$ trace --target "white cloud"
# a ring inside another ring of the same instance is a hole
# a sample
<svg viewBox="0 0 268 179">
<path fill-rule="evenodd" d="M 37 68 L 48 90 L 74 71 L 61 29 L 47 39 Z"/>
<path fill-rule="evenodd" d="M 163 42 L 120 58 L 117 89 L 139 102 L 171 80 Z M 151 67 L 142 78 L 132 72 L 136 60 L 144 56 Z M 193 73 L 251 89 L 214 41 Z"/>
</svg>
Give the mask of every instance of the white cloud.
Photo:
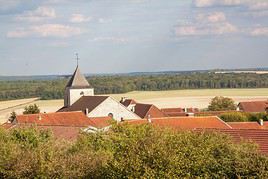
<svg viewBox="0 0 268 179">
<path fill-rule="evenodd" d="M 81 29 L 77 27 L 73 27 L 60 24 L 42 24 L 44 25 L 31 26 L 28 28 L 19 28 L 13 31 L 11 31 L 7 33 L 7 37 L 12 38 L 20 38 L 33 36 L 34 37 L 56 37 L 63 38 L 70 37 L 76 35 L 78 35 L 82 33 L 82 31 Z"/>
<path fill-rule="evenodd" d="M 222 12 L 214 12 L 212 13 L 207 15 L 205 14 L 198 14 L 196 18 L 199 21 L 206 21 L 212 23 L 222 22 L 226 21 L 226 18 L 224 13 Z"/>
<path fill-rule="evenodd" d="M 234 33 L 238 31 L 237 27 L 232 24 L 226 20 L 225 14 L 221 12 L 213 12 L 215 13 L 206 14 L 202 14 L 202 13 L 197 15 L 192 23 L 184 25 L 185 24 L 180 25 L 175 28 L 175 34 L 178 36 L 185 36 L 204 35 L 220 35 Z"/>
<path fill-rule="evenodd" d="M 91 17 L 87 17 L 81 14 L 72 14 L 71 18 L 70 19 L 71 22 L 74 23 L 78 23 L 87 22 L 91 20 L 92 18 Z"/>
<path fill-rule="evenodd" d="M 219 6 L 223 5 L 224 6 L 228 6 L 239 5 L 244 1 L 248 1 L 246 0 L 194 0 L 194 5 L 197 7 L 204 7 Z"/>
<path fill-rule="evenodd" d="M 33 22 L 40 21 L 46 19 L 52 19 L 56 17 L 56 13 L 54 9 L 50 7 L 39 7 L 35 10 L 31 11 L 25 11 L 23 14 L 16 16 L 16 20 L 24 21 L 28 21 Z"/>
<path fill-rule="evenodd" d="M 193 4 L 197 7 L 201 7 L 200 8 L 204 7 L 221 6 L 236 6 L 241 5 L 246 7 L 250 10 L 267 10 L 268 8 L 268 4 L 267 0 L 193 0 Z"/>
<path fill-rule="evenodd" d="M 128 42 L 128 39 L 121 37 L 97 37 L 92 40 L 89 41 L 99 42 L 103 42 L 106 41 L 120 43 L 124 43 Z"/>
<path fill-rule="evenodd" d="M 268 38 L 268 27 L 260 27 L 256 28 L 251 31 L 251 35 L 254 36 L 267 36 Z"/>
</svg>

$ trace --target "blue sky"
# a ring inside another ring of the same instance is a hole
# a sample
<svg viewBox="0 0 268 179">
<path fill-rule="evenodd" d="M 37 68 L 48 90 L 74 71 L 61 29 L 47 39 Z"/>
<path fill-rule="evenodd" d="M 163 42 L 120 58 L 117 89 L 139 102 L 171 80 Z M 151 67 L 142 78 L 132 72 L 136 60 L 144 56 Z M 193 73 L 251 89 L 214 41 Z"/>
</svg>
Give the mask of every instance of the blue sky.
<svg viewBox="0 0 268 179">
<path fill-rule="evenodd" d="M 35 75 L 58 74 L 71 74 L 76 66 L 75 53 L 78 52 L 80 57 L 80 67 L 84 73 L 115 73 L 145 71 L 186 70 L 224 68 L 268 67 L 268 1 L 264 0 L 75 0 L 0 0 L 0 75 Z"/>
</svg>

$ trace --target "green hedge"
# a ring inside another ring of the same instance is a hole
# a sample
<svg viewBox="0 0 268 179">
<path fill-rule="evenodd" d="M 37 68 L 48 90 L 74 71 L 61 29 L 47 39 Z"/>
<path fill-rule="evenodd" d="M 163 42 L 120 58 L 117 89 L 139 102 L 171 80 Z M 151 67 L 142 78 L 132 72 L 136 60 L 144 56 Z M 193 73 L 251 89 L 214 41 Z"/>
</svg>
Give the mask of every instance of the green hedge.
<svg viewBox="0 0 268 179">
<path fill-rule="evenodd" d="M 263 121 L 268 121 L 268 115 L 265 113 L 250 113 L 234 112 L 227 112 L 229 113 L 225 113 L 218 116 L 224 121 L 227 122 L 242 122 L 255 121 L 259 121 L 261 119 L 265 120 Z"/>
</svg>

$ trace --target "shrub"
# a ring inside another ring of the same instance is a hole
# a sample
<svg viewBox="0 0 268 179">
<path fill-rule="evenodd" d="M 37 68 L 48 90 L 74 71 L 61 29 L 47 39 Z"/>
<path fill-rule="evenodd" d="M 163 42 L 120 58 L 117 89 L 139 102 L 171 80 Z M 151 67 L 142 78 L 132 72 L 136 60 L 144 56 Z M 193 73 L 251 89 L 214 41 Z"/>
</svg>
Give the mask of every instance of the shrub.
<svg viewBox="0 0 268 179">
<path fill-rule="evenodd" d="M 23 114 L 36 114 L 40 113 L 40 111 L 39 107 L 35 104 L 27 106 L 24 108 L 24 110 Z"/>
<path fill-rule="evenodd" d="M 223 111 L 232 110 L 236 110 L 236 106 L 234 102 L 231 98 L 228 98 L 220 96 L 216 96 L 216 97 L 212 99 L 209 106 L 208 105 L 208 110 L 211 111 Z"/>
<path fill-rule="evenodd" d="M 267 113 L 246 113 L 248 120 L 249 121 L 260 121 L 258 120 L 262 119 L 266 121 L 268 121 L 268 117 Z"/>
<path fill-rule="evenodd" d="M 109 132 L 105 133 L 87 134 L 81 134 L 77 141 L 71 142 L 56 140 L 52 137 L 46 137 L 45 133 L 34 128 L 17 130 L 8 132 L 0 128 L 0 178 L 268 178 L 268 158 L 258 153 L 256 145 L 248 143 L 234 144 L 228 136 L 222 134 L 201 132 L 176 132 L 171 130 L 155 128 L 150 125 L 131 126 L 127 125 L 114 125 Z"/>
<path fill-rule="evenodd" d="M 230 113 L 226 113 L 222 114 L 219 116 L 223 121 L 228 122 L 244 122 L 248 121 L 248 116 L 246 114 L 239 112 L 228 112 Z"/>
</svg>

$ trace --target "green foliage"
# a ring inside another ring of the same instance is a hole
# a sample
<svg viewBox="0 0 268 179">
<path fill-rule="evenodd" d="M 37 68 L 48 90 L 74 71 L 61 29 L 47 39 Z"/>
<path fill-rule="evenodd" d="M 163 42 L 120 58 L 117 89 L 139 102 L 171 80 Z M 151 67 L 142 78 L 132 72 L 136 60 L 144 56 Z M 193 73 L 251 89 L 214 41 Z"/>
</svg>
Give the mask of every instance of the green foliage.
<svg viewBox="0 0 268 179">
<path fill-rule="evenodd" d="M 222 114 L 219 116 L 223 121 L 228 122 L 244 122 L 249 121 L 248 117 L 245 113 L 237 112 L 228 112 L 230 113 L 226 113 Z"/>
<path fill-rule="evenodd" d="M 246 113 L 248 120 L 249 121 L 260 121 L 258 120 L 262 119 L 266 121 L 268 121 L 268 114 L 266 113 Z"/>
<path fill-rule="evenodd" d="M 31 127 L 30 128 L 20 129 L 15 129 L 11 131 L 11 140 L 15 141 L 16 143 L 20 144 L 20 146 L 31 148 L 35 148 L 39 146 L 39 145 L 48 141 L 52 138 L 52 134 L 51 131 L 45 130 L 39 130 L 35 128 Z"/>
<path fill-rule="evenodd" d="M 56 140 L 46 131 L 40 131 L 34 128 L 26 129 L 20 129 L 8 132 L 0 128 L 0 178 L 268 178 L 268 158 L 258 153 L 256 145 L 247 143 L 234 144 L 228 136 L 216 133 L 210 133 L 176 132 L 171 130 L 165 129 L 154 128 L 150 125 L 131 126 L 127 125 L 114 125 L 108 133 L 85 134 L 81 134 L 77 141 L 72 142 L 68 142 Z"/>
<path fill-rule="evenodd" d="M 224 121 L 227 122 L 245 122 L 250 121 L 254 122 L 253 121 L 257 122 L 261 119 L 265 120 L 263 121 L 268 121 L 268 115 L 265 113 L 250 113 L 234 112 L 227 112 L 229 113 L 225 113 L 218 116 Z"/>
<path fill-rule="evenodd" d="M 40 112 L 40 111 L 39 107 L 35 104 L 27 106 L 24 108 L 23 114 L 39 114 Z"/>
<path fill-rule="evenodd" d="M 14 111 L 10 113 L 10 116 L 8 120 L 12 123 L 16 118 L 16 113 Z"/>
<path fill-rule="evenodd" d="M 136 75 L 131 76 L 125 75 L 94 76 L 86 78 L 95 89 L 96 94 L 104 94 L 123 93 L 133 91 L 146 91 L 188 89 L 209 89 L 232 88 L 268 88 L 268 74 L 258 75 L 260 74 L 221 74 L 194 72 L 191 73 L 151 75 Z M 17 81 L 0 81 L 0 100 L 20 99 L 34 97 L 39 97 L 42 99 L 61 99 L 64 95 L 64 89 L 67 82 L 67 78 L 63 78 L 56 80 L 39 80 Z"/>
<path fill-rule="evenodd" d="M 208 105 L 208 110 L 211 111 L 223 111 L 232 110 L 236 110 L 236 106 L 234 101 L 230 98 L 219 96 L 214 97 L 211 101 L 209 107 Z"/>
</svg>

